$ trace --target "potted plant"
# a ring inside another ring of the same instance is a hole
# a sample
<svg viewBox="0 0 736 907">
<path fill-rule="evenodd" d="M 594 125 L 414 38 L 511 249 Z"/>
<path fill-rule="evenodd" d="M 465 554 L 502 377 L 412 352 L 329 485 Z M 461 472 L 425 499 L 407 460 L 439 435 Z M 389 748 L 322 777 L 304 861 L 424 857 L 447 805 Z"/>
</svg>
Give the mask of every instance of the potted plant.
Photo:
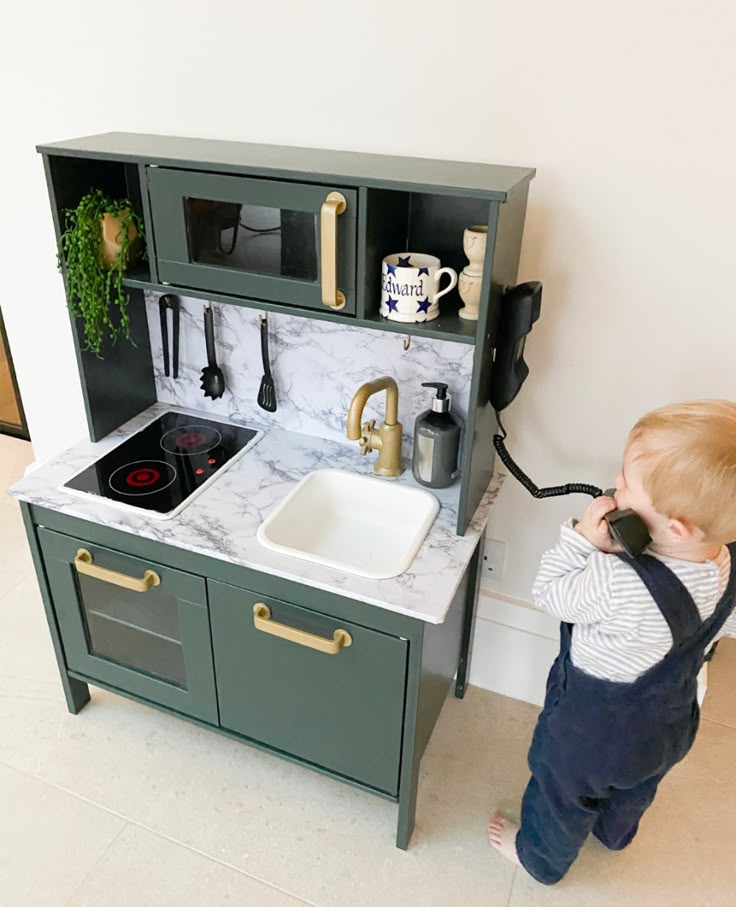
<svg viewBox="0 0 736 907">
<path fill-rule="evenodd" d="M 87 349 L 99 356 L 107 333 L 113 343 L 121 333 L 130 340 L 129 318 L 127 313 L 128 299 L 122 284 L 123 275 L 129 265 L 145 252 L 142 221 L 128 199 L 113 199 L 100 190 L 93 190 L 84 195 L 76 207 L 65 211 L 65 229 L 60 239 L 58 260 L 60 269 L 65 271 L 68 304 L 73 315 L 83 320 Z M 111 311 L 113 304 L 119 308 L 118 324 L 112 320 Z"/>
</svg>

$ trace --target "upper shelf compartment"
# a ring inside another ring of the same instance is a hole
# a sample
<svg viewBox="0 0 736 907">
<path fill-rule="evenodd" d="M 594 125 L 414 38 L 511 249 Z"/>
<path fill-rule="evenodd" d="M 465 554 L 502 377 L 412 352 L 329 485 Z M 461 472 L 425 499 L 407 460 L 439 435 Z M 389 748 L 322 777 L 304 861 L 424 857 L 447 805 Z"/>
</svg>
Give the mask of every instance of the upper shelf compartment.
<svg viewBox="0 0 736 907">
<path fill-rule="evenodd" d="M 82 157 L 49 155 L 44 159 L 58 237 L 64 230 L 67 210 L 76 208 L 83 196 L 95 190 L 100 190 L 115 200 L 129 199 L 138 215 L 144 216 L 146 212 L 144 207 L 141 186 L 142 167 L 132 162 Z M 151 280 L 150 255 L 135 266 L 137 276 L 143 280 Z M 150 239 L 150 225 L 146 222 L 147 244 Z"/>
<path fill-rule="evenodd" d="M 489 224 L 492 203 L 482 198 L 434 193 L 371 189 L 363 189 L 360 194 L 359 293 L 359 315 L 376 327 L 397 324 L 381 316 L 380 309 L 383 258 L 397 253 L 430 255 L 439 260 L 441 266 L 452 268 L 458 276 L 469 263 L 463 252 L 463 234 L 467 227 Z M 448 339 L 466 340 L 475 338 L 476 322 L 463 319 L 458 314 L 463 304 L 456 287 L 438 300 L 439 316 L 434 320 L 408 325 L 412 333 L 419 334 L 425 332 L 440 333 Z M 430 277 L 426 275 L 423 290 L 431 292 Z M 488 255 L 492 256 L 493 242 L 488 242 Z M 441 280 L 440 291 L 446 286 L 446 277 Z"/>
</svg>

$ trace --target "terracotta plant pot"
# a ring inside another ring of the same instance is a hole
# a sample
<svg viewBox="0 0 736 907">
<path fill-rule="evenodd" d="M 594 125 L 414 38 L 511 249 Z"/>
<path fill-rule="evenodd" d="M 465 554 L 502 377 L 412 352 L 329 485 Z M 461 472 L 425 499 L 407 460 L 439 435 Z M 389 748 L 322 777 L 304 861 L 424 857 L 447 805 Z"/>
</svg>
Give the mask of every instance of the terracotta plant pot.
<svg viewBox="0 0 736 907">
<path fill-rule="evenodd" d="M 105 265 L 109 268 L 117 264 L 120 258 L 122 245 L 119 239 L 123 230 L 123 225 L 120 217 L 107 213 L 103 217 L 101 222 L 102 240 L 102 258 Z M 141 250 L 141 244 L 137 229 L 133 221 L 128 221 L 128 237 L 129 241 L 128 254 L 128 260 L 121 263 L 124 270 L 139 257 Z"/>
</svg>

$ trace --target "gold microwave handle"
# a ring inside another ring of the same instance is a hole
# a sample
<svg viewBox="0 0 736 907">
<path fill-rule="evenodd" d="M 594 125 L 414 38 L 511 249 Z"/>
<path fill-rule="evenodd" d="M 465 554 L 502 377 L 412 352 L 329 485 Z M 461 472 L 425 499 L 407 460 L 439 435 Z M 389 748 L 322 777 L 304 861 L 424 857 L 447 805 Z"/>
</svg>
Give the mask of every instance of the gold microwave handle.
<svg viewBox="0 0 736 907">
<path fill-rule="evenodd" d="M 74 565 L 78 573 L 136 592 L 146 592 L 151 588 L 160 584 L 160 576 L 152 570 L 146 570 L 142 578 L 133 577 L 95 565 L 91 554 L 88 550 L 81 548 L 77 551 L 74 561 Z"/>
<path fill-rule="evenodd" d="M 320 220 L 321 248 L 321 277 L 322 303 L 336 311 L 344 308 L 346 301 L 344 294 L 337 287 L 337 216 L 346 210 L 347 203 L 343 194 L 334 190 L 328 194 L 321 207 Z"/>
<path fill-rule="evenodd" d="M 316 650 L 326 654 L 335 655 L 339 653 L 342 648 L 352 646 L 352 637 L 345 629 L 338 629 L 334 631 L 332 640 L 271 620 L 271 609 L 265 603 L 257 603 L 253 606 L 254 620 L 254 625 L 257 630 Z"/>
</svg>

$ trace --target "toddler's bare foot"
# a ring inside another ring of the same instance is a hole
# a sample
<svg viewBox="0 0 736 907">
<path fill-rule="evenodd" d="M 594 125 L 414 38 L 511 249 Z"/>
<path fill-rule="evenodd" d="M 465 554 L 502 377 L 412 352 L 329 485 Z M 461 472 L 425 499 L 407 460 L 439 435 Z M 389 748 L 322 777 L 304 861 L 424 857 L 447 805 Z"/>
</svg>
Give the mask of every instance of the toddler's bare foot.
<svg viewBox="0 0 736 907">
<path fill-rule="evenodd" d="M 489 819 L 488 834 L 490 843 L 496 849 L 509 861 L 517 866 L 521 866 L 516 849 L 515 841 L 519 826 L 511 822 L 500 813 L 496 813 Z"/>
</svg>

